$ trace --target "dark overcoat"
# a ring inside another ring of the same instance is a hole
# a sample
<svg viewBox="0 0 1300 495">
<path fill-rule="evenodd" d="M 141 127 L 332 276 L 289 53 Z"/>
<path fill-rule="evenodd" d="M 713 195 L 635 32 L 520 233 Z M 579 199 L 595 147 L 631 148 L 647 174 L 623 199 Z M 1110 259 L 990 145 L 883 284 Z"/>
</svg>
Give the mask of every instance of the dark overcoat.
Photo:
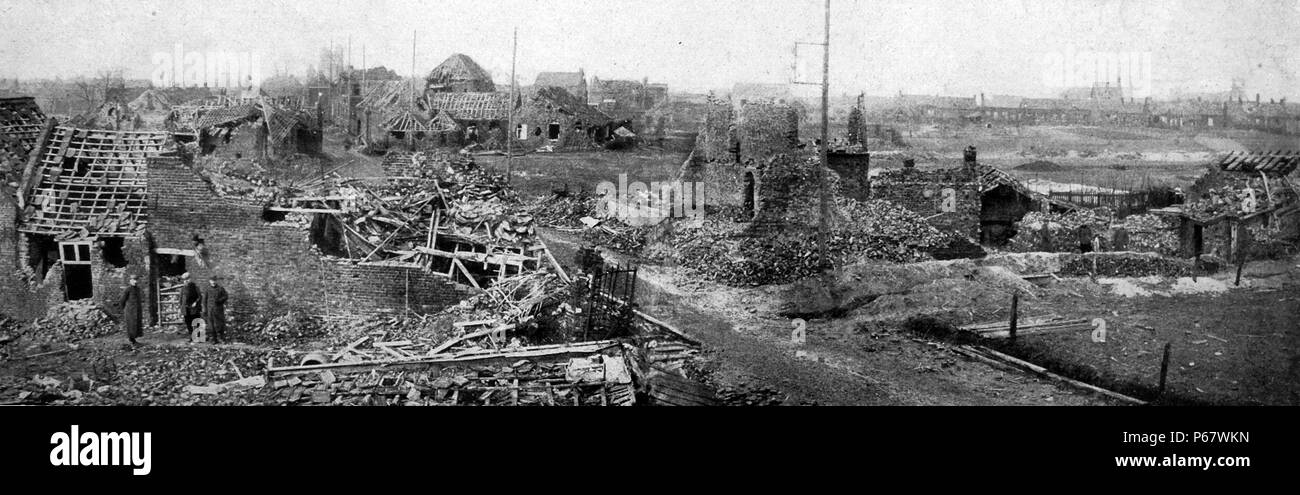
<svg viewBox="0 0 1300 495">
<path fill-rule="evenodd" d="M 130 339 L 138 338 L 142 335 L 141 314 L 141 295 L 139 287 L 129 285 L 124 290 L 117 304 L 122 316 L 121 323 L 123 330 Z"/>
<path fill-rule="evenodd" d="M 225 307 L 228 298 L 228 294 L 225 288 L 219 285 L 205 287 L 202 299 L 202 316 L 206 323 L 208 332 L 217 335 L 223 335 L 226 326 Z"/>
</svg>

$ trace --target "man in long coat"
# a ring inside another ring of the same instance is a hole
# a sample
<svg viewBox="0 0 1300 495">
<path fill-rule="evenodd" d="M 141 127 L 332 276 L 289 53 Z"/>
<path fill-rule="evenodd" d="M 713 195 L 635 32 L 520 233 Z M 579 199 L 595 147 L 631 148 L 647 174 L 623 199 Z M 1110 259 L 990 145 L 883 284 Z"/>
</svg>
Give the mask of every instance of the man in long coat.
<svg viewBox="0 0 1300 495">
<path fill-rule="evenodd" d="M 181 291 L 181 313 L 183 318 L 186 335 L 192 340 L 193 330 L 193 321 L 201 317 L 201 293 L 199 287 L 192 281 L 189 273 L 185 272 L 182 276 L 184 284 Z"/>
<path fill-rule="evenodd" d="M 122 316 L 121 323 L 124 332 L 132 345 L 138 345 L 137 339 L 142 335 L 141 314 L 141 295 L 137 276 L 131 275 L 129 279 L 129 284 L 123 291 L 117 304 Z"/>
<path fill-rule="evenodd" d="M 203 292 L 202 301 L 202 315 L 207 326 L 207 331 L 212 343 L 218 343 L 224 339 L 225 323 L 225 307 L 228 297 L 227 290 L 217 282 L 218 277 L 214 275 L 208 279 L 208 285 Z"/>
</svg>

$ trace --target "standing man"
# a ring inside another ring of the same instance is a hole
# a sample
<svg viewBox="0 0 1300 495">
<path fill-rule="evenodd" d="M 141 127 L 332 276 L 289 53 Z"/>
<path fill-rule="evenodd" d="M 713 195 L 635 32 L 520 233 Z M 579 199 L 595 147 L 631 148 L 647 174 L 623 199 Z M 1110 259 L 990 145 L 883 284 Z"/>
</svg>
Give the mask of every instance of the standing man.
<svg viewBox="0 0 1300 495">
<path fill-rule="evenodd" d="M 122 316 L 121 323 L 123 330 L 132 346 L 139 345 L 136 339 L 142 335 L 141 316 L 141 294 L 138 285 L 138 277 L 132 273 L 129 277 L 129 284 L 124 290 L 117 304 Z"/>
<path fill-rule="evenodd" d="M 181 291 L 181 310 L 183 318 L 185 331 L 188 338 L 193 342 L 193 327 L 192 322 L 201 317 L 201 293 L 196 284 L 192 282 L 190 273 L 186 272 L 182 276 L 184 284 Z"/>
<path fill-rule="evenodd" d="M 1077 237 L 1080 253 L 1088 253 L 1093 251 L 1093 232 L 1090 225 L 1084 223 L 1077 228 Z"/>
<path fill-rule="evenodd" d="M 219 277 L 215 273 L 208 279 L 208 286 L 204 291 L 202 298 L 202 315 L 205 321 L 211 343 L 219 343 L 224 339 L 225 323 L 225 316 L 224 307 L 228 298 L 228 292 L 218 282 Z"/>
</svg>

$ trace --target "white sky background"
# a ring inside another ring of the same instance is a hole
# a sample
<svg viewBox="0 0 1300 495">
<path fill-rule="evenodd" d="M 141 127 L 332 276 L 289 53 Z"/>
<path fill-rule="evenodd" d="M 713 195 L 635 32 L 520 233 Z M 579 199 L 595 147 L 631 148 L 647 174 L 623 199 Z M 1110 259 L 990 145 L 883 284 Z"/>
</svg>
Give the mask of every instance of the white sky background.
<svg viewBox="0 0 1300 495">
<path fill-rule="evenodd" d="M 404 75 L 411 72 L 411 34 L 418 30 L 416 72 L 423 75 L 453 52 L 466 53 L 490 71 L 499 84 L 509 79 L 512 27 L 519 30 L 518 76 L 521 83 L 530 84 L 538 71 L 585 71 L 603 78 L 651 79 L 679 90 L 725 89 L 737 82 L 788 82 L 792 75 L 794 41 L 821 41 L 822 0 L 594 0 L 445 0 L 421 2 L 398 0 L 259 0 L 180 1 L 130 0 L 0 0 L 0 77 L 72 77 L 114 67 L 125 68 L 129 77 L 147 78 L 152 70 L 151 55 L 183 42 L 186 51 L 257 51 L 265 74 L 284 68 L 299 76 L 318 62 L 320 49 L 330 43 L 345 44 L 351 35 L 353 64 L 360 66 L 363 43 L 368 65 L 385 65 Z M 1262 92 L 1263 98 L 1300 95 L 1300 0 L 832 0 L 831 94 L 893 94 L 897 92 L 969 96 L 977 93 L 1055 96 L 1061 89 L 1044 84 L 1045 54 L 1073 51 L 1151 52 L 1153 92 L 1226 90 L 1233 76 L 1246 79 L 1248 93 Z"/>
</svg>

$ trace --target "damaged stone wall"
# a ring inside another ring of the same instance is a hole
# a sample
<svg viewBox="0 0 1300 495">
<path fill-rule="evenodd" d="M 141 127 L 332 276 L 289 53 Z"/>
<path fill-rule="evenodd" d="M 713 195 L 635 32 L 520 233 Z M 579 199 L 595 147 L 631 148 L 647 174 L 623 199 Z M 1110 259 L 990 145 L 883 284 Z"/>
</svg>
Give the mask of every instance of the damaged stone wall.
<svg viewBox="0 0 1300 495">
<path fill-rule="evenodd" d="M 918 214 L 939 229 L 956 232 L 979 240 L 980 227 L 981 197 L 978 181 L 971 174 L 963 169 L 929 171 L 903 170 L 879 176 L 870 185 L 871 198 L 889 201 L 907 208 Z"/>
<path fill-rule="evenodd" d="M 16 202 L 11 194 L 4 194 L 0 199 L 0 255 L 4 268 L 0 270 L 0 313 L 21 319 L 33 319 L 45 316 L 48 309 L 66 300 L 64 270 L 61 264 L 54 264 L 43 277 L 32 271 L 28 264 L 29 249 L 27 236 L 17 231 Z M 110 314 L 119 316 L 120 312 L 115 306 L 127 282 L 128 274 L 136 274 L 140 279 L 146 324 L 151 323 L 156 300 L 149 276 L 147 241 L 143 238 L 128 238 L 123 241 L 121 259 L 114 257 L 115 263 L 126 262 L 126 267 L 118 267 L 106 260 L 103 252 L 93 243 L 90 256 L 92 301 Z"/>
<path fill-rule="evenodd" d="M 122 247 L 122 259 L 126 262 L 126 266 L 116 266 L 109 261 L 98 243 L 92 244 L 91 255 L 91 264 L 93 299 L 108 313 L 115 316 L 120 316 L 121 310 L 115 306 L 128 282 L 129 276 L 133 274 L 139 277 L 138 283 L 141 290 L 143 318 L 143 323 L 147 325 L 155 323 L 157 302 L 156 287 L 151 281 L 149 255 L 150 249 L 146 238 L 125 238 Z"/>
<path fill-rule="evenodd" d="M 697 158 L 703 161 L 726 160 L 732 159 L 735 145 L 735 135 L 732 131 L 734 119 L 732 107 L 728 102 L 710 98 L 705 107 L 705 118 L 697 138 L 696 152 Z"/>
<path fill-rule="evenodd" d="M 17 217 L 18 213 L 16 200 L 10 189 L 0 184 L 0 259 L 0 313 L 19 319 L 29 319 L 44 316 L 45 308 L 45 290 L 33 290 L 33 286 L 23 276 L 26 259 L 21 237 L 17 230 Z"/>
<path fill-rule="evenodd" d="M 222 282 L 230 294 L 228 309 L 231 321 L 257 321 L 280 315 L 291 310 L 324 317 L 368 316 L 402 311 L 433 312 L 458 302 L 468 294 L 467 290 L 442 277 L 414 268 L 391 266 L 357 265 L 347 261 L 322 257 L 312 251 L 306 226 L 290 221 L 268 222 L 263 219 L 263 204 L 239 199 L 220 197 L 187 165 L 174 157 L 150 160 L 150 231 L 158 248 L 194 249 L 193 235 L 202 238 L 207 257 L 203 267 L 192 257 L 187 258 L 187 268 L 201 286 L 214 271 L 225 278 Z"/>
<path fill-rule="evenodd" d="M 455 304 L 475 293 L 472 289 L 450 283 L 447 278 L 431 274 L 419 269 L 398 266 L 362 265 L 327 263 L 323 274 L 330 290 L 326 291 L 326 302 L 336 310 L 344 308 L 352 312 L 364 314 L 385 314 L 400 313 L 409 310 L 423 314 L 433 313 Z"/>
<path fill-rule="evenodd" d="M 767 103 L 751 103 L 742 104 L 736 124 L 741 160 L 764 160 L 778 153 L 786 153 L 797 148 L 799 141 L 798 127 L 799 123 L 798 113 L 790 105 Z"/>
</svg>

